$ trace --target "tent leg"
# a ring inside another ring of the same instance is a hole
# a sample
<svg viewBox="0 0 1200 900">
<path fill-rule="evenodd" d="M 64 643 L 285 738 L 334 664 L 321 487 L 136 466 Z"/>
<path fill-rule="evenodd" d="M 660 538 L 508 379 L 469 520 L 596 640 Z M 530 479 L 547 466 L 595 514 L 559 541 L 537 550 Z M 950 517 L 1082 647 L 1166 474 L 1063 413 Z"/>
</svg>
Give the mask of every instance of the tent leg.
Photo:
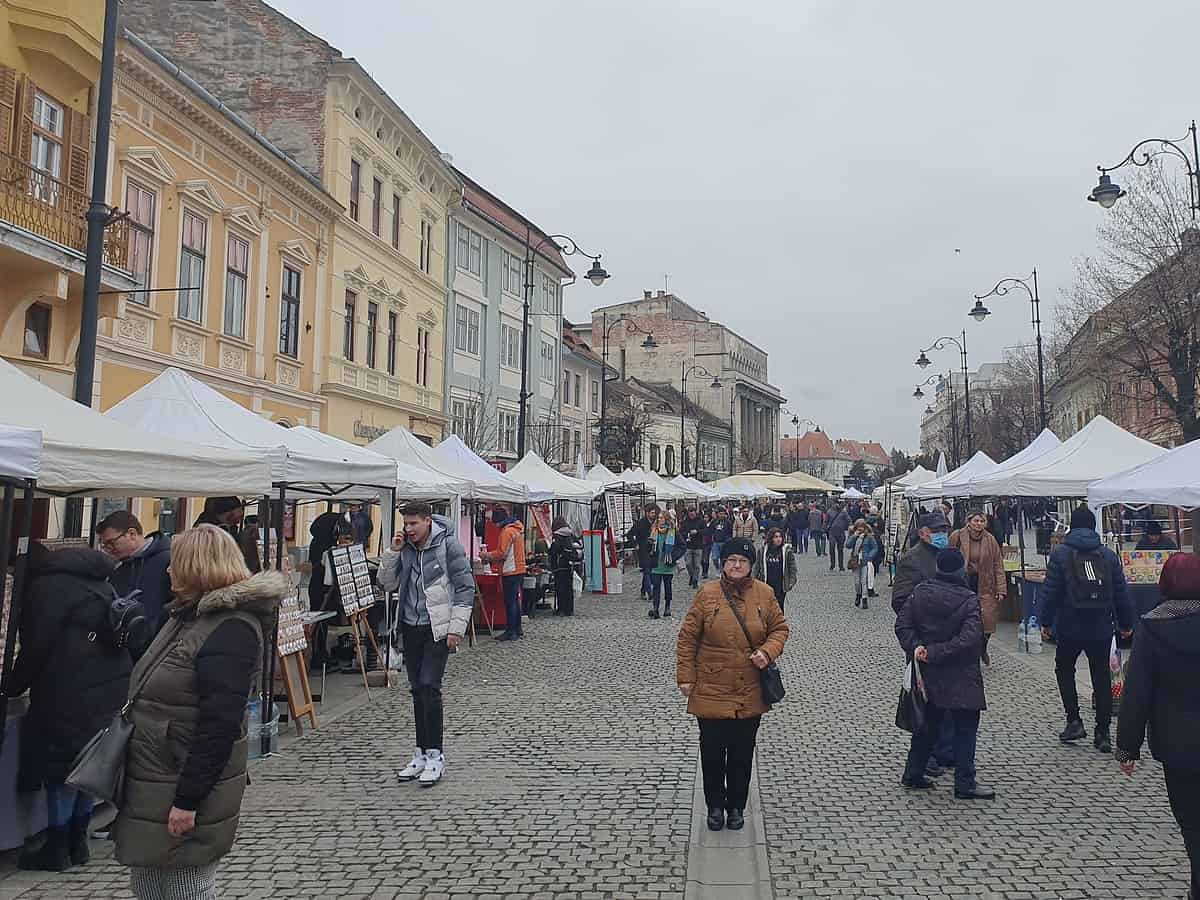
<svg viewBox="0 0 1200 900">
<path fill-rule="evenodd" d="M 278 610 L 277 608 L 270 627 L 270 635 L 264 635 L 263 700 L 261 707 L 261 721 L 264 726 L 261 737 L 260 752 L 263 757 L 270 755 L 270 734 L 266 727 L 270 722 L 273 714 L 275 665 L 277 654 L 278 626 Z M 275 547 L 276 555 L 276 571 L 282 572 L 284 506 L 286 495 L 286 484 L 279 487 L 278 505 L 275 523 L 277 527 Z"/>
</svg>

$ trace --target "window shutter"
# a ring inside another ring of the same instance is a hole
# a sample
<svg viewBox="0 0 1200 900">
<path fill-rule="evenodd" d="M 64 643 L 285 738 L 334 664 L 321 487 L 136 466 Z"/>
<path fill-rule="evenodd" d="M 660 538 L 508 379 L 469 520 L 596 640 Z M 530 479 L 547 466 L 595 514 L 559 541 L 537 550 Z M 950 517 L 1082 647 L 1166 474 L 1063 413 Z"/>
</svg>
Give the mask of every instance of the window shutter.
<svg viewBox="0 0 1200 900">
<path fill-rule="evenodd" d="M 18 88 L 18 76 L 15 70 L 6 66 L 0 66 L 0 152 L 9 153 L 13 152 L 13 144 L 16 127 L 16 112 Z"/>
<path fill-rule="evenodd" d="M 36 85 L 27 75 L 22 77 L 20 95 L 20 112 L 17 121 L 17 134 L 14 153 L 22 162 L 27 164 L 31 162 L 34 101 L 36 89 Z"/>
<path fill-rule="evenodd" d="M 69 148 L 69 158 L 66 169 L 68 186 L 87 195 L 90 155 L 91 129 L 90 116 L 66 108 L 67 122 L 64 130 L 65 142 Z"/>
</svg>

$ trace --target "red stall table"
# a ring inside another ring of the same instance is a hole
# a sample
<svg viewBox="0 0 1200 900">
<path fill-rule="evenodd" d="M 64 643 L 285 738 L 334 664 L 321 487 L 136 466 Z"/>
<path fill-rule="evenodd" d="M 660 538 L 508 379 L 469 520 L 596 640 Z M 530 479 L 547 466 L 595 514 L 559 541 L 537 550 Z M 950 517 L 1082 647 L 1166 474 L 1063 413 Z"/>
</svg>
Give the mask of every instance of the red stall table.
<svg viewBox="0 0 1200 900">
<path fill-rule="evenodd" d="M 479 591 L 479 599 L 475 611 L 475 622 L 477 627 L 485 627 L 492 633 L 507 627 L 507 622 L 501 578 L 497 573 L 478 573 L 474 575 Z"/>
</svg>

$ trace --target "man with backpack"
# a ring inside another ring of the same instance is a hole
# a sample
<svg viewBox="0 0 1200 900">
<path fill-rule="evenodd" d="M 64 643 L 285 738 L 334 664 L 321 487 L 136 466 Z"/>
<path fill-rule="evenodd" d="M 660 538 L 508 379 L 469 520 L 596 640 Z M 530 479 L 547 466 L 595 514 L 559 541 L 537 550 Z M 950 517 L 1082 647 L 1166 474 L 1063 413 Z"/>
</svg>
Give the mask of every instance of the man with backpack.
<svg viewBox="0 0 1200 900">
<path fill-rule="evenodd" d="M 135 660 L 146 649 L 168 618 L 164 608 L 174 599 L 168 573 L 171 539 L 158 531 L 145 536 L 141 522 L 128 510 L 117 510 L 105 517 L 96 527 L 97 544 L 117 565 L 108 580 L 119 597 L 136 597 L 144 609 L 145 624 L 129 641 Z"/>
<path fill-rule="evenodd" d="M 1093 744 L 1101 753 L 1111 753 L 1110 725 L 1112 714 L 1112 701 L 1109 656 L 1115 625 L 1125 639 L 1132 634 L 1134 612 L 1120 561 L 1114 551 L 1102 545 L 1094 514 L 1082 505 L 1072 513 L 1069 531 L 1061 545 L 1050 554 L 1044 586 L 1041 615 L 1042 635 L 1045 640 L 1056 638 L 1056 675 L 1067 720 L 1066 729 L 1058 736 L 1064 744 L 1088 737 L 1081 719 L 1075 679 L 1076 662 L 1081 653 L 1087 655 L 1095 699 L 1096 726 Z"/>
</svg>

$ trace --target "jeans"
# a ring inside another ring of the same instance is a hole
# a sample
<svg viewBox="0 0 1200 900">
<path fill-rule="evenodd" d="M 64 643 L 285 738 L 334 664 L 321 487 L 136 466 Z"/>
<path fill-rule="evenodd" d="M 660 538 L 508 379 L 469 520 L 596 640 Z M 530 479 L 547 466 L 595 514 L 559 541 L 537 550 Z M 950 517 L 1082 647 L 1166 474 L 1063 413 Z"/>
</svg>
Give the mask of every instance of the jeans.
<svg viewBox="0 0 1200 900">
<path fill-rule="evenodd" d="M 1096 641 L 1072 641 L 1059 636 L 1056 647 L 1055 671 L 1064 708 L 1068 721 L 1080 720 L 1079 702 L 1075 680 L 1076 661 L 1081 652 L 1087 655 L 1096 704 L 1096 730 L 1107 732 L 1111 724 L 1112 710 L 1111 677 L 1109 663 L 1111 639 Z"/>
<path fill-rule="evenodd" d="M 703 780 L 706 807 L 710 809 L 745 809 L 748 795 L 756 737 L 761 716 L 742 719 L 698 719 Z"/>
<path fill-rule="evenodd" d="M 722 568 L 720 556 L 724 542 L 713 542 L 711 550 L 711 561 L 719 573 Z"/>
<path fill-rule="evenodd" d="M 689 548 L 686 552 L 686 566 L 691 584 L 695 585 L 698 581 L 702 558 L 705 552 L 702 548 Z"/>
<path fill-rule="evenodd" d="M 829 542 L 830 571 L 834 570 L 836 560 L 836 568 L 844 570 L 845 534 L 830 534 L 828 538 Z"/>
<path fill-rule="evenodd" d="M 648 566 L 647 568 L 642 569 L 642 575 L 641 594 L 647 598 L 651 594 L 652 586 L 651 570 Z"/>
<path fill-rule="evenodd" d="M 926 707 L 926 723 L 924 728 L 912 737 L 904 775 L 906 781 L 914 781 L 922 777 L 932 749 L 942 727 L 943 718 L 949 716 L 954 720 L 955 791 L 969 791 L 976 786 L 976 771 L 975 762 L 977 737 L 980 720 L 980 710 L 945 710 L 929 702 Z"/>
<path fill-rule="evenodd" d="M 803 553 L 807 553 L 809 544 L 809 537 L 810 533 L 807 528 L 795 529 L 793 540 L 794 546 L 797 552 Z"/>
<path fill-rule="evenodd" d="M 855 573 L 856 577 L 856 597 L 862 597 L 875 590 L 875 569 L 873 565 L 870 561 L 863 561 Z"/>
<path fill-rule="evenodd" d="M 90 819 L 94 801 L 92 797 L 64 784 L 46 784 L 45 788 L 48 814 L 48 825 L 52 827 L 66 826 L 74 819 Z"/>
<path fill-rule="evenodd" d="M 1181 830 L 1186 850 L 1191 866 L 1191 887 L 1193 895 L 1200 900 L 1200 771 L 1179 769 L 1174 766 L 1163 766 L 1168 796 L 1173 812 Z"/>
<path fill-rule="evenodd" d="M 815 548 L 816 555 L 819 557 L 824 555 L 826 547 L 826 533 L 822 531 L 812 531 L 811 533 Z"/>
<path fill-rule="evenodd" d="M 701 553 L 701 559 L 702 577 L 708 578 L 710 565 L 710 560 L 712 559 L 711 548 L 710 546 L 706 546 Z M 719 568 L 719 561 L 716 566 Z"/>
<path fill-rule="evenodd" d="M 443 715 L 442 682 L 449 655 L 449 648 L 446 638 L 435 642 L 430 625 L 410 625 L 403 622 L 401 630 L 403 645 L 403 657 L 413 699 L 417 746 L 424 751 L 442 749 L 443 731 Z"/>
<path fill-rule="evenodd" d="M 505 607 L 506 625 L 505 634 L 511 637 L 516 637 L 522 635 L 522 627 L 521 623 L 522 607 L 520 598 L 523 575 L 502 575 L 502 585 Z"/>
<path fill-rule="evenodd" d="M 665 595 L 665 611 L 669 613 L 672 600 L 672 587 L 673 575 L 654 573 L 651 577 L 652 585 L 651 596 L 652 608 L 657 614 L 660 603 L 660 593 Z"/>
</svg>

